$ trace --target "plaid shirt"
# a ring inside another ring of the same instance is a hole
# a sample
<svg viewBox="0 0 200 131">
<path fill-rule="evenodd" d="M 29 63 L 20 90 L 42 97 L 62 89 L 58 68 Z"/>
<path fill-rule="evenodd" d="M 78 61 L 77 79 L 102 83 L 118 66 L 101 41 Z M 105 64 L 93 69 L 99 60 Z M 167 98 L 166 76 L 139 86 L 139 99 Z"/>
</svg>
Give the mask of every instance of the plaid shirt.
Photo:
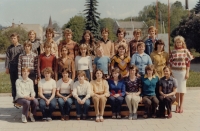
<svg viewBox="0 0 200 131">
<path fill-rule="evenodd" d="M 38 59 L 37 54 L 36 54 L 32 52 L 31 53 L 27 55 L 26 53 L 23 53 L 19 55 L 18 66 L 18 77 L 20 78 L 22 74 L 21 71 L 23 67 L 27 67 L 35 72 L 36 78 L 37 76 L 37 71 Z"/>
</svg>

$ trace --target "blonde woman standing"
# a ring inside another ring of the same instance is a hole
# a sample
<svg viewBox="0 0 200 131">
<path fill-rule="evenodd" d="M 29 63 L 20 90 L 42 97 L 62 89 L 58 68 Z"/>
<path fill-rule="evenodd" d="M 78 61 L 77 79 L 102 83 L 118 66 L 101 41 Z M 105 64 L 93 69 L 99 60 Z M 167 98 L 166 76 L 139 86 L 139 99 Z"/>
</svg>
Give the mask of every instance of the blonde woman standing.
<svg viewBox="0 0 200 131">
<path fill-rule="evenodd" d="M 193 57 L 190 53 L 186 46 L 186 44 L 184 38 L 181 36 L 176 36 L 174 39 L 175 44 L 174 45 L 174 49 L 171 53 L 170 58 L 169 60 L 172 71 L 172 73 L 174 77 L 177 81 L 177 89 L 176 98 L 176 102 L 178 102 L 178 106 L 176 106 L 176 113 L 183 113 L 183 107 L 184 95 L 187 91 L 186 90 L 186 82 L 189 77 L 190 63 L 190 62 L 193 58 Z"/>
</svg>

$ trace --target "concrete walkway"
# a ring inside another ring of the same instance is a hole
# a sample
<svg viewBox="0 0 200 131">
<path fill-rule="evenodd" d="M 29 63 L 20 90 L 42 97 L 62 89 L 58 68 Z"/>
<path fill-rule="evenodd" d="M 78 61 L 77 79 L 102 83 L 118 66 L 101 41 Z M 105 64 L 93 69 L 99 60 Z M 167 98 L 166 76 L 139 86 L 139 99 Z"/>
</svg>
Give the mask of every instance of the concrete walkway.
<svg viewBox="0 0 200 131">
<path fill-rule="evenodd" d="M 124 118 L 120 120 L 114 120 L 110 118 L 105 118 L 105 121 L 103 123 L 99 123 L 93 122 L 95 118 L 91 118 L 87 120 L 83 121 L 83 120 L 78 121 L 74 119 L 67 121 L 61 121 L 57 118 L 50 122 L 42 122 L 39 117 L 36 122 L 21 123 L 21 109 L 16 109 L 11 102 L 12 98 L 7 95 L 0 95 L 0 131 L 200 131 L 200 90 L 189 90 L 185 96 L 184 111 L 181 115 L 173 112 L 173 116 L 172 119 L 162 119 L 158 118 L 154 119 L 150 118 L 148 119 L 144 119 L 140 117 L 136 120 L 128 120 Z M 176 109 L 173 105 L 173 111 Z"/>
</svg>

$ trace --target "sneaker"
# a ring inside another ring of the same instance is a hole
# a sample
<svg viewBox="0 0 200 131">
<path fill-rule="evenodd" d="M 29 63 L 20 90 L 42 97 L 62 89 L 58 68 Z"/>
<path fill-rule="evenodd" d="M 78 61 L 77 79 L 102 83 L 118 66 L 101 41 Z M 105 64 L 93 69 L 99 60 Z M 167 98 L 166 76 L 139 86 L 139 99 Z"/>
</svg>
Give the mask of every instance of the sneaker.
<svg viewBox="0 0 200 131">
<path fill-rule="evenodd" d="M 100 118 L 97 114 L 96 118 L 96 122 L 100 122 Z"/>
<path fill-rule="evenodd" d="M 48 119 L 46 118 L 42 118 L 42 121 L 46 121 Z"/>
<path fill-rule="evenodd" d="M 131 120 L 132 120 L 132 113 L 130 113 L 128 119 Z"/>
<path fill-rule="evenodd" d="M 100 122 L 103 122 L 104 120 L 103 116 L 100 116 Z"/>
<path fill-rule="evenodd" d="M 145 120 L 148 116 L 146 112 L 145 112 L 143 116 L 144 119 L 145 117 Z"/>
<path fill-rule="evenodd" d="M 52 118 L 51 117 L 47 117 L 47 119 L 46 120 L 50 122 L 51 120 L 52 122 Z"/>
<path fill-rule="evenodd" d="M 137 113 L 133 113 L 133 115 L 132 119 L 135 120 L 137 119 Z"/>
<path fill-rule="evenodd" d="M 35 122 L 35 121 L 34 117 L 32 113 L 31 112 L 29 116 L 31 121 L 31 122 Z"/>
<path fill-rule="evenodd" d="M 121 116 L 118 112 L 117 117 L 117 119 L 121 119 Z"/>
<path fill-rule="evenodd" d="M 23 123 L 27 123 L 27 121 L 26 116 L 22 114 L 22 121 Z"/>
<path fill-rule="evenodd" d="M 114 112 L 112 115 L 112 119 L 116 119 L 116 114 Z"/>
</svg>

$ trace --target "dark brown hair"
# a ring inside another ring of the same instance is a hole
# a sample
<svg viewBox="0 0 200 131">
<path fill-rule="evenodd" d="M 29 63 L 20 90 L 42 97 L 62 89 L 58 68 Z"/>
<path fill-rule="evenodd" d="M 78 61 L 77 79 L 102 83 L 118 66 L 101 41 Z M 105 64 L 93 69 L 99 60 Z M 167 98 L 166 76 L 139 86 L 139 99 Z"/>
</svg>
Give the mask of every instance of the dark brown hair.
<svg viewBox="0 0 200 131">
<path fill-rule="evenodd" d="M 169 66 L 165 66 L 163 69 L 164 72 L 165 69 L 169 69 L 170 73 L 170 76 L 172 76 L 172 71 L 170 67 Z"/>
<path fill-rule="evenodd" d="M 136 77 L 139 71 L 137 66 L 136 65 L 133 65 L 129 66 L 129 73 L 131 69 L 132 70 L 135 69 L 136 71 L 135 75 Z"/>
<path fill-rule="evenodd" d="M 61 71 L 63 74 L 64 72 L 70 74 L 71 73 L 69 69 L 68 68 L 63 68 Z"/>
<path fill-rule="evenodd" d="M 137 46 L 137 50 L 139 46 L 144 46 L 145 48 L 145 43 L 143 42 L 138 42 Z"/>
<path fill-rule="evenodd" d="M 148 70 L 149 70 L 153 71 L 152 76 L 155 75 L 155 70 L 154 65 L 147 65 L 145 68 L 145 73 L 146 75 Z"/>
<path fill-rule="evenodd" d="M 90 38 L 89 44 L 91 48 L 92 47 L 94 46 L 94 38 L 92 33 L 88 30 L 87 30 L 83 33 L 82 38 L 80 41 L 80 44 L 84 44 L 86 42 L 84 36 L 87 34 L 89 34 Z"/>
<path fill-rule="evenodd" d="M 47 37 L 47 33 L 51 33 L 53 38 L 54 36 L 54 30 L 51 28 L 47 28 L 46 30 L 45 37 Z"/>
<path fill-rule="evenodd" d="M 126 52 L 126 47 L 122 44 L 121 43 L 118 47 L 116 55 L 119 56 L 119 54 L 118 50 L 121 48 L 125 49 L 125 51 L 124 56 L 126 56 L 127 52 L 126 54 L 127 50 Z"/>
<path fill-rule="evenodd" d="M 163 48 L 162 52 L 163 50 L 164 52 L 164 47 L 165 45 L 163 40 L 160 39 L 156 41 L 154 50 L 157 51 L 157 46 L 160 45 L 164 45 Z"/>
<path fill-rule="evenodd" d="M 112 73 L 114 72 L 119 73 L 118 79 L 121 79 L 120 69 L 117 67 L 115 67 L 115 68 L 111 70 L 111 78 L 113 78 Z"/>
<path fill-rule="evenodd" d="M 94 71 L 93 80 L 94 80 L 98 79 L 96 78 L 96 74 L 99 70 L 102 74 L 102 79 L 105 79 L 103 71 L 101 69 L 97 69 Z"/>
<path fill-rule="evenodd" d="M 10 37 L 10 38 L 14 37 L 18 37 L 17 38 L 19 42 L 20 36 L 15 32 L 11 34 Z"/>
<path fill-rule="evenodd" d="M 25 41 L 23 46 L 25 50 L 25 46 L 30 46 L 30 49 L 32 49 L 32 45 L 30 41 Z"/>
<path fill-rule="evenodd" d="M 109 35 L 109 31 L 108 28 L 102 28 L 101 31 L 101 35 L 103 32 L 107 32 Z"/>
<path fill-rule="evenodd" d="M 123 32 L 124 34 L 124 38 L 126 35 L 126 30 L 122 28 L 118 28 L 116 35 L 118 38 L 118 34 Z"/>
<path fill-rule="evenodd" d="M 61 47 L 61 53 L 64 48 L 67 50 L 67 55 L 71 54 L 70 53 L 68 48 L 64 45 L 64 46 Z M 62 56 L 62 53 L 61 54 Z"/>
</svg>

